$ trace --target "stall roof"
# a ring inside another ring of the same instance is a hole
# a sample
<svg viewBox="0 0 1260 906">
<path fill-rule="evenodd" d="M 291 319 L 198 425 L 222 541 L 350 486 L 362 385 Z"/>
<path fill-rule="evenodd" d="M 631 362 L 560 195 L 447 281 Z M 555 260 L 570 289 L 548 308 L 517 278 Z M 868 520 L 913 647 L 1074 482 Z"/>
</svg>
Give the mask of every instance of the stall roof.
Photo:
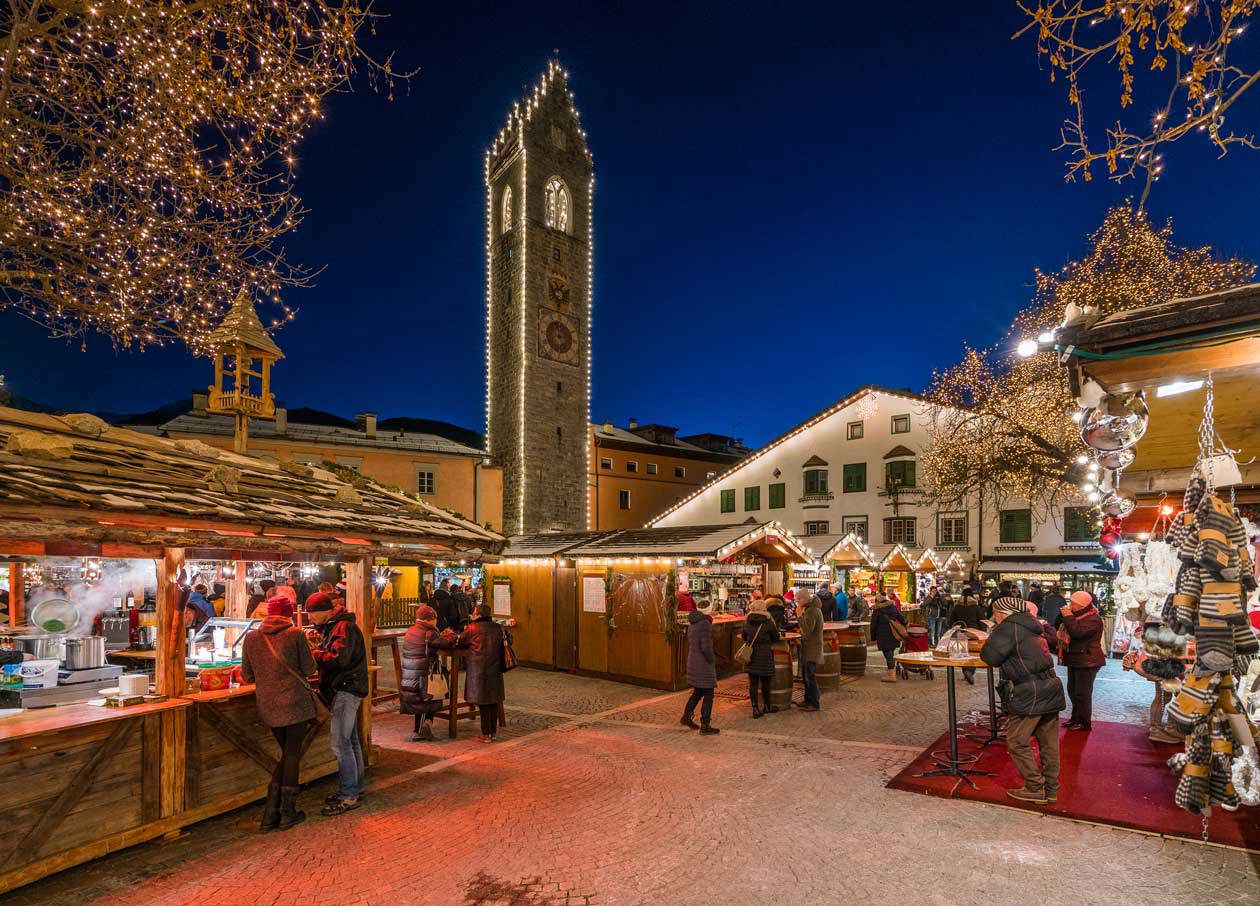
<svg viewBox="0 0 1260 906">
<path fill-rule="evenodd" d="M 53 416 L 0 407 L 0 517 L 5 538 L 55 541 L 116 542 L 255 550 L 312 549 L 382 555 L 395 548 L 444 553 L 496 552 L 502 545 L 503 537 L 434 506 L 383 487 L 360 475 L 340 475 L 298 464 L 274 462 L 215 449 L 198 441 L 174 441 L 112 427 L 91 415 Z"/>
<path fill-rule="evenodd" d="M 1113 574 L 1115 569 L 1108 569 L 1100 565 L 1099 560 L 1055 559 L 1038 560 L 1034 559 L 1014 560 L 1003 560 L 990 558 L 982 561 L 979 566 L 979 572 L 999 572 L 1056 573 L 1086 573 Z"/>
<path fill-rule="evenodd" d="M 820 558 L 823 562 L 832 561 L 842 566 L 873 566 L 878 560 L 862 538 L 851 532 L 844 536 L 825 552 Z"/>
<path fill-rule="evenodd" d="M 721 560 L 748 549 L 764 554 L 782 556 L 799 563 L 814 562 L 809 552 L 777 522 L 754 524 L 663 527 L 604 532 L 570 533 L 544 533 L 511 538 L 503 556 L 507 558 L 527 556 L 557 556 L 589 558 L 639 557 L 707 557 Z"/>
</svg>

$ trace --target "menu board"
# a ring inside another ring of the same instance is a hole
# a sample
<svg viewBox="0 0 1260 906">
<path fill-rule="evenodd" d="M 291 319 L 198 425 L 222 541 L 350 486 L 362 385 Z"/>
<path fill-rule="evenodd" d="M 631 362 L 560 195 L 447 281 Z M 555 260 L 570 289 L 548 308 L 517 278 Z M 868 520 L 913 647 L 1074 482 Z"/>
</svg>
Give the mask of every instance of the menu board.
<svg viewBox="0 0 1260 906">
<path fill-rule="evenodd" d="M 511 616 L 511 587 L 510 583 L 502 582 L 493 584 L 493 614 L 496 616 Z"/>
<path fill-rule="evenodd" d="M 605 579 L 601 574 L 593 576 L 583 576 L 582 590 L 583 612 L 606 613 Z"/>
</svg>

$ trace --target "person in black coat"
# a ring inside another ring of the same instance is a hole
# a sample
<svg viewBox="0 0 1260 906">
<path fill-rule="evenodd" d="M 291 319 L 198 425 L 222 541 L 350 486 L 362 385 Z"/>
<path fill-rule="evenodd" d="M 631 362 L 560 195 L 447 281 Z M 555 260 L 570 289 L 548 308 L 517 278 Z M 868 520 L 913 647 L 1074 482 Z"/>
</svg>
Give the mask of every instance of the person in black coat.
<svg viewBox="0 0 1260 906">
<path fill-rule="evenodd" d="M 466 674 L 464 700 L 478 705 L 481 724 L 480 741 L 488 743 L 495 739 L 499 706 L 505 699 L 505 693 L 502 666 L 504 653 L 502 628 L 492 619 L 491 605 L 484 603 L 477 605 L 474 619 L 460 634 L 456 643 L 458 647 L 467 649 L 464 660 Z"/>
<path fill-rule="evenodd" d="M 454 648 L 455 638 L 452 632 L 440 633 L 437 629 L 437 615 L 433 608 L 425 604 L 417 606 L 415 622 L 407 631 L 402 640 L 400 655 L 401 680 L 400 691 L 400 713 L 414 716 L 414 727 L 410 741 L 432 740 L 432 717 L 442 706 L 443 700 L 430 694 L 428 690 L 429 677 L 440 656 L 440 650 Z"/>
<path fill-rule="evenodd" d="M 434 595 L 433 605 L 437 615 L 437 627 L 439 631 L 450 630 L 457 633 L 463 630 L 466 623 L 457 601 L 450 591 L 450 583 L 449 579 L 443 579 Z"/>
<path fill-rule="evenodd" d="M 714 693 L 717 683 L 715 664 L 715 654 L 712 636 L 712 620 L 709 601 L 702 599 L 695 602 L 697 609 L 688 612 L 688 650 L 686 666 L 687 682 L 692 688 L 680 723 L 692 729 L 698 729 L 702 735 L 713 735 L 721 732 L 710 725 L 712 712 Z M 698 726 L 693 719 L 696 706 L 701 705 L 701 722 Z"/>
<path fill-rule="evenodd" d="M 789 623 L 785 601 L 777 596 L 770 596 L 764 599 L 764 612 L 769 615 L 780 632 L 786 631 Z M 758 609 L 750 605 L 750 612 Z"/>
<path fill-rule="evenodd" d="M 1004 704 L 1008 716 L 1007 731 L 1008 751 L 1024 782 L 1022 788 L 1007 791 L 1008 796 L 1019 801 L 1041 803 L 1057 801 L 1059 782 L 1059 714 L 1066 705 L 1063 687 L 1056 673 L 1043 633 L 1041 622 L 1026 611 L 1024 602 L 1015 594 L 996 599 L 993 603 L 996 625 L 980 652 L 980 658 L 987 664 L 1000 670 Z M 1036 736 L 1041 764 L 1031 750 L 1030 740 Z"/>
<path fill-rule="evenodd" d="M 824 621 L 834 621 L 839 619 L 836 613 L 836 597 L 827 585 L 823 583 L 815 593 Z"/>
<path fill-rule="evenodd" d="M 896 682 L 894 654 L 902 642 L 895 634 L 891 624 L 898 623 L 903 627 L 907 624 L 904 615 L 896 609 L 892 601 L 881 593 L 877 597 L 871 616 L 870 624 L 871 636 L 879 649 L 884 654 L 887 669 L 882 681 L 887 682 Z"/>
<path fill-rule="evenodd" d="M 753 601 L 740 636 L 751 646 L 751 656 L 745 668 L 749 681 L 749 695 L 752 705 L 754 718 L 760 718 L 763 713 L 775 713 L 780 709 L 770 703 L 770 688 L 775 669 L 773 646 L 780 638 L 779 628 L 767 612 L 767 604 L 763 601 Z M 758 706 L 758 693 L 760 689 L 763 708 Z"/>
</svg>

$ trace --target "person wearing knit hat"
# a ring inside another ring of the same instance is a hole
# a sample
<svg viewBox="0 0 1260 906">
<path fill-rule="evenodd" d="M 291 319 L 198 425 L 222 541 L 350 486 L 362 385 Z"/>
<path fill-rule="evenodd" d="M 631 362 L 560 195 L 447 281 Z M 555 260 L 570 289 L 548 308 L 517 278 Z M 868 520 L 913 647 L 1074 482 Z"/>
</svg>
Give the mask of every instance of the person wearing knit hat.
<svg viewBox="0 0 1260 906">
<path fill-rule="evenodd" d="M 1065 727 L 1070 730 L 1090 731 L 1092 727 L 1092 693 L 1097 674 L 1107 660 L 1102 648 L 1103 625 L 1102 618 L 1094 604 L 1093 596 L 1087 591 L 1079 590 L 1072 593 L 1067 604 L 1061 611 L 1062 617 L 1058 633 L 1060 645 L 1060 663 L 1067 668 L 1068 679 L 1067 692 L 1073 709 Z"/>
<path fill-rule="evenodd" d="M 430 684 L 436 669 L 441 670 L 440 651 L 454 647 L 453 633 L 439 633 L 437 628 L 438 616 L 433 607 L 421 603 L 416 609 L 415 620 L 402 639 L 400 654 L 401 678 L 399 703 L 401 714 L 414 716 L 413 733 L 410 738 L 411 742 L 433 740 L 432 721 L 437 711 L 441 709 L 445 697 L 430 692 Z"/>
<path fill-rule="evenodd" d="M 292 603 L 286 596 L 277 596 L 270 599 L 266 602 L 267 612 L 268 617 L 273 617 L 278 616 L 288 618 L 291 620 L 294 615 L 294 611 Z"/>
</svg>

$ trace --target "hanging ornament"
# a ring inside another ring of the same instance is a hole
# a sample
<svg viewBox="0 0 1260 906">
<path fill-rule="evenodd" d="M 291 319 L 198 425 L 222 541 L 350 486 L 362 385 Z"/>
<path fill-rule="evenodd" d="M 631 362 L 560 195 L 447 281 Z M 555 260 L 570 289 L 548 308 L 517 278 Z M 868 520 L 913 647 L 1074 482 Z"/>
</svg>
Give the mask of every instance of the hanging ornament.
<svg viewBox="0 0 1260 906">
<path fill-rule="evenodd" d="M 1112 517 L 1123 518 L 1132 513 L 1136 505 L 1134 500 L 1114 492 L 1106 493 L 1100 505 L 1106 515 Z"/>
<path fill-rule="evenodd" d="M 1135 460 L 1135 453 L 1130 449 L 1124 449 L 1100 454 L 1095 461 L 1104 469 L 1119 471 L 1128 467 Z"/>
<path fill-rule="evenodd" d="M 1113 560 L 1118 559 L 1121 550 L 1123 523 L 1121 519 L 1112 517 L 1104 517 L 1099 538 L 1099 543 L 1108 559 Z"/>
<path fill-rule="evenodd" d="M 1102 452 L 1111 452 L 1125 450 L 1135 445 L 1145 433 L 1149 422 L 1149 412 L 1141 392 L 1120 398 L 1110 396 L 1101 406 L 1085 411 L 1081 421 L 1080 435 L 1083 442 L 1092 449 Z"/>
</svg>

